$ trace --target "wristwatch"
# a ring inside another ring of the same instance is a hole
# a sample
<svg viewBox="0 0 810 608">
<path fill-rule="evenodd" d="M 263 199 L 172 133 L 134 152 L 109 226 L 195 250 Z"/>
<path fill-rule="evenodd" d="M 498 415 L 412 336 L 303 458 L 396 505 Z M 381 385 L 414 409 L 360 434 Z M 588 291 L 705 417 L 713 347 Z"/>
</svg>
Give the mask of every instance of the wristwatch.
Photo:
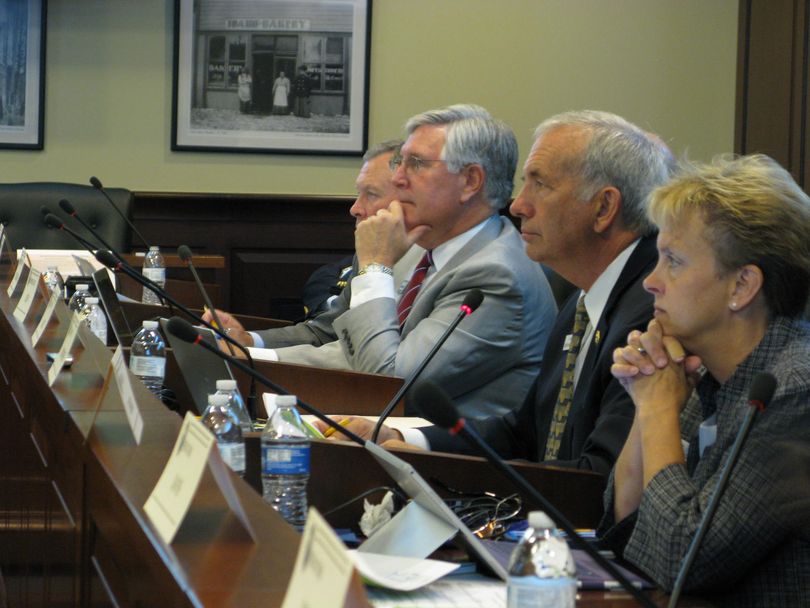
<svg viewBox="0 0 810 608">
<path fill-rule="evenodd" d="M 357 276 L 369 273 L 381 273 L 386 274 L 392 276 L 393 272 L 392 268 L 378 263 L 370 263 L 365 266 L 359 270 Z"/>
</svg>

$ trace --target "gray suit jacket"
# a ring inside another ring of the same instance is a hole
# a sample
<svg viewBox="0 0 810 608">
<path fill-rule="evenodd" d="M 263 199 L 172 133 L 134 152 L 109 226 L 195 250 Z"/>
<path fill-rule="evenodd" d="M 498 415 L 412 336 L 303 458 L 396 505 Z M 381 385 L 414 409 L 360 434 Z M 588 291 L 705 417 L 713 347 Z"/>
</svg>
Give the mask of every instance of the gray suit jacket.
<svg viewBox="0 0 810 608">
<path fill-rule="evenodd" d="M 527 258 L 518 232 L 508 219 L 494 217 L 420 290 L 401 334 L 399 330 L 395 300 L 378 298 L 349 309 L 350 289 L 344 289 L 337 307 L 307 323 L 262 333 L 267 346 L 283 346 L 300 337 L 308 346 L 278 349 L 281 361 L 351 369 L 407 377 L 418 365 L 458 313 L 460 305 L 469 290 L 479 288 L 485 298 L 477 311 L 462 321 L 422 374 L 423 379 L 430 378 L 454 399 L 465 416 L 476 417 L 502 413 L 519 405 L 537 373 L 545 343 L 556 314 L 554 299 L 540 265 Z M 415 246 L 395 267 L 395 285 L 401 290 L 423 250 Z M 332 335 L 337 337 L 340 350 L 333 344 L 325 348 L 312 348 L 312 344 L 326 343 Z"/>
</svg>

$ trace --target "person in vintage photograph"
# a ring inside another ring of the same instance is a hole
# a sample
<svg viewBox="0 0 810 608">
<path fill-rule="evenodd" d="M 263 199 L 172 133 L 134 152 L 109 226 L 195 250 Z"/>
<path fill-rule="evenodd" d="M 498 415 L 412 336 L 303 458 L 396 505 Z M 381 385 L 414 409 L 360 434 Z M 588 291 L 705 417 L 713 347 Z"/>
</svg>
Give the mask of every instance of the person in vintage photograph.
<svg viewBox="0 0 810 608">
<path fill-rule="evenodd" d="M 275 115 L 286 115 L 289 111 L 288 97 L 290 90 L 290 82 L 283 71 L 281 71 L 273 84 L 273 106 L 272 113 Z"/>
<path fill-rule="evenodd" d="M 237 92 L 239 100 L 241 113 L 252 113 L 252 77 L 248 68 L 243 68 L 240 72 L 238 78 L 238 90 Z"/>
<path fill-rule="evenodd" d="M 303 65 L 299 67 L 299 71 L 293 80 L 292 89 L 294 96 L 294 112 L 297 117 L 310 118 L 310 110 L 309 101 L 312 85 L 307 71 L 307 67 Z"/>
</svg>

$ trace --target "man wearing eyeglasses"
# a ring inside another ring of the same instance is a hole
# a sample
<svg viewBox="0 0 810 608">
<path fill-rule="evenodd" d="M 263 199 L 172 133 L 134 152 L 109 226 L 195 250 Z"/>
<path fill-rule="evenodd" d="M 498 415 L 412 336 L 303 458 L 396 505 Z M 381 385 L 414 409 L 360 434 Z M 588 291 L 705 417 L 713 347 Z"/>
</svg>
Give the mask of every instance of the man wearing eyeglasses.
<svg viewBox="0 0 810 608">
<path fill-rule="evenodd" d="M 468 416 L 477 417 L 507 411 L 519 405 L 537 373 L 546 338 L 557 311 L 553 296 L 540 266 L 525 256 L 520 235 L 511 222 L 497 213 L 511 198 L 518 146 L 510 128 L 476 105 L 457 105 L 413 116 L 406 125 L 407 139 L 390 164 L 397 198 L 387 207 L 357 224 L 355 234 L 357 272 L 342 295 L 345 308 L 329 317 L 317 317 L 317 334 L 308 344 L 274 349 L 278 360 L 407 377 L 420 363 L 459 312 L 460 305 L 471 289 L 481 289 L 485 298 L 477 311 L 462 321 L 423 373 L 444 388 Z M 257 333 L 266 345 L 278 346 L 278 330 Z M 330 345 L 313 347 L 331 334 L 337 339 Z M 335 356 L 335 344 L 339 345 L 342 356 Z"/>
</svg>

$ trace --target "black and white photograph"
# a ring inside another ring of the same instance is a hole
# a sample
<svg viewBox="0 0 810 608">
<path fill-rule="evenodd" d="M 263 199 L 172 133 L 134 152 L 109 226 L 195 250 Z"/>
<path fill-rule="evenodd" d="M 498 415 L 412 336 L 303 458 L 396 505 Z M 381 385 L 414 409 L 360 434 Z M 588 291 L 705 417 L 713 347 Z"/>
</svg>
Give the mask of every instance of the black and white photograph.
<svg viewBox="0 0 810 608">
<path fill-rule="evenodd" d="M 366 149 L 367 127 L 370 0 L 175 0 L 175 49 L 172 150 L 359 155 Z"/>
<path fill-rule="evenodd" d="M 44 74 L 45 40 L 45 17 L 44 0 L 0 0 L 0 148 L 43 149 Z"/>
</svg>

